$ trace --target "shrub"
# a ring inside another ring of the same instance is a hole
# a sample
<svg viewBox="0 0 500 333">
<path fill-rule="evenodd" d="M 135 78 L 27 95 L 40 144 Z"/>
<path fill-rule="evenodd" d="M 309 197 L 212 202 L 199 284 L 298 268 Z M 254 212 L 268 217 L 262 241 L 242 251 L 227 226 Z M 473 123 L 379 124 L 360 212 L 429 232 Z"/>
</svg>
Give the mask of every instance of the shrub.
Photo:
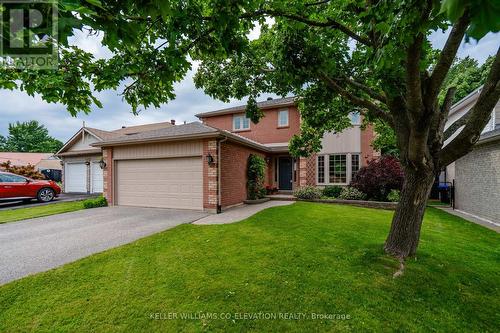
<svg viewBox="0 0 500 333">
<path fill-rule="evenodd" d="M 0 163 L 0 170 L 2 169 L 8 172 L 15 174 L 33 179 L 46 179 L 46 177 L 41 173 L 37 171 L 33 165 L 29 164 L 25 166 L 16 166 L 12 165 L 10 161 L 5 161 L 7 162 Z"/>
<path fill-rule="evenodd" d="M 350 185 L 355 188 L 366 194 L 369 199 L 381 201 L 386 201 L 387 197 L 391 190 L 401 190 L 403 184 L 404 176 L 401 166 L 397 158 L 387 155 L 377 159 L 370 161 L 368 165 L 360 169 L 355 176 Z"/>
<path fill-rule="evenodd" d="M 392 189 L 388 195 L 387 199 L 392 202 L 399 202 L 400 200 L 400 191 L 398 190 Z"/>
<path fill-rule="evenodd" d="M 334 186 L 328 186 L 324 187 L 323 192 L 323 196 L 333 198 L 338 198 L 342 190 L 342 187 L 337 185 L 332 185 Z"/>
<path fill-rule="evenodd" d="M 365 200 L 367 196 L 366 195 L 366 194 L 353 187 L 347 187 L 343 188 L 339 196 L 340 199 L 347 200 Z"/>
<path fill-rule="evenodd" d="M 83 207 L 86 209 L 102 207 L 104 207 L 108 206 L 107 199 L 102 196 L 96 198 L 84 200 L 83 203 Z"/>
<path fill-rule="evenodd" d="M 250 200 L 254 200 L 263 198 L 266 194 L 266 188 L 264 187 L 265 169 L 266 164 L 264 159 L 257 155 L 250 154 L 248 158 L 247 169 L 247 198 Z"/>
<path fill-rule="evenodd" d="M 303 199 L 308 200 L 317 199 L 321 198 L 322 193 L 320 189 L 316 187 L 312 186 L 305 186 L 297 188 L 294 192 L 294 196 L 299 199 Z"/>
</svg>

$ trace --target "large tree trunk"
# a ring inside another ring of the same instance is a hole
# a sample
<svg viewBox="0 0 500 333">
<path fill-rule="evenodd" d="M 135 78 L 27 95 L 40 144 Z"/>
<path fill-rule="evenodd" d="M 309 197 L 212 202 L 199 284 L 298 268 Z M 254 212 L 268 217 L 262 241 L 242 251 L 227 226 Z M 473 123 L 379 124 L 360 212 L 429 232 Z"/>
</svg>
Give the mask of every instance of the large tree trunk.
<svg viewBox="0 0 500 333">
<path fill-rule="evenodd" d="M 398 258 L 403 259 L 409 256 L 413 256 L 416 252 L 419 242 L 421 226 L 426 205 L 434 180 L 434 172 L 427 170 L 416 170 L 410 167 L 405 167 L 405 178 L 399 203 L 394 214 L 390 231 L 384 247 L 386 252 Z"/>
</svg>

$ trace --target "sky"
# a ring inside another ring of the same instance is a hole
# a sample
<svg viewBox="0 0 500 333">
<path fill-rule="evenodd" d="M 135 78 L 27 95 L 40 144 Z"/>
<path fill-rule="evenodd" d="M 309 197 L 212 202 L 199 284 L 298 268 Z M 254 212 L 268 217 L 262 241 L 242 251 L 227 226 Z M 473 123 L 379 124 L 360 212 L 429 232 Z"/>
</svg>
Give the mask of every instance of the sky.
<svg viewBox="0 0 500 333">
<path fill-rule="evenodd" d="M 7 136 L 9 122 L 36 120 L 47 127 L 51 136 L 65 142 L 82 127 L 83 122 L 89 127 L 93 127 L 105 130 L 111 130 L 127 126 L 174 120 L 178 123 L 197 121 L 194 114 L 246 103 L 243 101 L 233 100 L 229 103 L 224 103 L 205 95 L 203 91 L 195 88 L 192 78 L 196 69 L 196 63 L 193 68 L 182 81 L 175 85 L 176 99 L 163 105 L 158 109 L 151 108 L 144 110 L 137 116 L 131 113 L 131 108 L 122 99 L 119 95 L 122 90 L 96 93 L 97 98 L 103 103 L 103 109 L 95 107 L 89 115 L 80 114 L 76 117 L 72 117 L 61 104 L 51 104 L 44 102 L 39 96 L 31 97 L 20 91 L 0 90 L 0 135 Z M 469 56 L 476 59 L 481 65 L 488 56 L 494 54 L 500 45 L 500 34 L 489 33 L 478 42 L 462 43 L 458 52 L 459 57 Z M 83 32 L 78 32 L 72 43 L 100 58 L 107 57 L 111 54 L 106 48 L 101 47 L 99 35 L 90 37 Z M 435 48 L 442 48 L 449 32 L 437 31 L 430 36 L 430 40 Z M 254 30 L 250 35 L 251 39 L 258 36 L 258 30 Z M 263 101 L 268 96 L 261 96 Z"/>
</svg>

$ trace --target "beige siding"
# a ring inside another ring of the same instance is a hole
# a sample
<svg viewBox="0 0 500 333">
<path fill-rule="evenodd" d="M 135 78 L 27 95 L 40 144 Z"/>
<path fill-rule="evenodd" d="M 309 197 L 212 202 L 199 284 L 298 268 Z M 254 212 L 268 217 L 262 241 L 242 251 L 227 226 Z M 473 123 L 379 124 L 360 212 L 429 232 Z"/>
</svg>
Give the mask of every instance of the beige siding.
<svg viewBox="0 0 500 333">
<path fill-rule="evenodd" d="M 96 148 L 90 145 L 97 142 L 100 141 L 93 136 L 87 133 L 83 134 L 85 135 L 80 135 L 80 138 L 66 151 L 71 152 L 83 150 L 94 149 Z"/>
<path fill-rule="evenodd" d="M 120 205 L 150 207 L 192 209 L 203 210 L 203 169 L 201 157 L 189 157 L 185 158 L 151 159 L 147 160 L 124 160 L 116 162 L 116 203 Z"/>
<path fill-rule="evenodd" d="M 322 150 L 317 154 L 347 153 L 357 153 L 361 152 L 361 131 L 360 126 L 354 126 L 345 130 L 341 133 L 335 133 L 331 132 L 324 135 L 322 139 Z"/>
<path fill-rule="evenodd" d="M 202 156 L 203 150 L 202 141 L 186 141 L 174 143 L 156 143 L 133 145 L 120 147 L 120 146 L 114 148 L 113 153 L 113 157 L 115 160 L 134 159 L 159 158 L 170 157 L 197 156 Z"/>
</svg>

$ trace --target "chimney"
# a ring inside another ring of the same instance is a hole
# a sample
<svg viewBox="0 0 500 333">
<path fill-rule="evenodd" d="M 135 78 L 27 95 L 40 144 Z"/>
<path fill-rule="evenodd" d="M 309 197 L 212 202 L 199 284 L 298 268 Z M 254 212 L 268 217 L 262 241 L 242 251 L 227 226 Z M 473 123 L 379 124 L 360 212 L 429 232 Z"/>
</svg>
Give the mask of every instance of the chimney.
<svg viewBox="0 0 500 333">
<path fill-rule="evenodd" d="M 175 121 L 176 123 L 175 119 L 171 119 L 170 122 L 172 125 L 175 125 Z"/>
<path fill-rule="evenodd" d="M 127 127 L 125 126 L 120 127 L 123 129 Z"/>
<path fill-rule="evenodd" d="M 267 101 L 273 100 L 273 98 L 271 97 L 267 97 Z"/>
</svg>

